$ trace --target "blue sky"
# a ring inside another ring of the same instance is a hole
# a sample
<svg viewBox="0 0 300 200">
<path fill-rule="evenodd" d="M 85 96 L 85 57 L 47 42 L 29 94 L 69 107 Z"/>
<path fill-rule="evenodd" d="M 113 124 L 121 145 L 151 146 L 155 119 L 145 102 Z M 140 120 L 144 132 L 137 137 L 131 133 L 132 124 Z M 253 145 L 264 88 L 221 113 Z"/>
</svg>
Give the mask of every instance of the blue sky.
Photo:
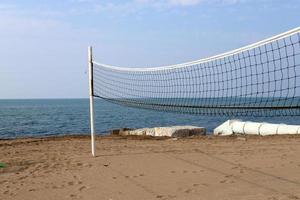
<svg viewBox="0 0 300 200">
<path fill-rule="evenodd" d="M 89 0 L 0 0 L 0 98 L 77 98 L 88 97 L 87 64 L 87 46 L 91 44 L 94 48 L 94 57 L 96 61 L 115 65 L 128 66 L 155 66 L 185 62 L 227 51 L 288 30 L 300 26 L 299 14 L 300 6 L 300 0 L 125 0 L 121 1 Z"/>
</svg>

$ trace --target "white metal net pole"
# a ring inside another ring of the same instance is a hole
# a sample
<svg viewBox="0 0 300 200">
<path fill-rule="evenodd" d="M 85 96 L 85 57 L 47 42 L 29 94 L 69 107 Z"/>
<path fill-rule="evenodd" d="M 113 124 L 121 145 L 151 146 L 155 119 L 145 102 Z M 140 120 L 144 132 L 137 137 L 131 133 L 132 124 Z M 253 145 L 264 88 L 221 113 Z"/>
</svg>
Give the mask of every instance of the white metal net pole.
<svg viewBox="0 0 300 200">
<path fill-rule="evenodd" d="M 93 61 L 92 48 L 90 45 L 88 48 L 88 57 L 89 75 L 89 86 L 90 106 L 90 119 L 91 137 L 91 145 L 92 155 L 95 156 L 95 134 L 94 117 L 94 105 L 93 84 Z"/>
</svg>

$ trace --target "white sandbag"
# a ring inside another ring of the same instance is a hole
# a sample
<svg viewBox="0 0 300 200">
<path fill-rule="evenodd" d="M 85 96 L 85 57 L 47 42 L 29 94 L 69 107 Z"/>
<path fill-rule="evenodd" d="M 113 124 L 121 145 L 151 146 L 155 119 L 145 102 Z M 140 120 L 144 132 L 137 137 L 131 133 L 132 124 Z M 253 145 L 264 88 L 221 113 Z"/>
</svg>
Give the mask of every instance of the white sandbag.
<svg viewBox="0 0 300 200">
<path fill-rule="evenodd" d="M 277 134 L 278 124 L 274 124 L 264 123 L 260 128 L 260 135 L 264 136 L 271 135 L 275 135 Z"/>
<path fill-rule="evenodd" d="M 279 125 L 277 134 L 298 134 L 300 130 L 300 126 L 291 125 L 287 125 L 284 124 L 280 125 Z"/>
<path fill-rule="evenodd" d="M 245 122 L 244 127 L 244 134 L 254 135 L 258 135 L 260 134 L 260 130 L 259 132 L 261 125 L 262 127 L 262 123 L 250 122 Z"/>
<path fill-rule="evenodd" d="M 232 123 L 231 126 L 233 133 L 240 134 L 244 134 L 244 130 L 245 122 L 237 121 L 236 121 Z"/>
<path fill-rule="evenodd" d="M 213 134 L 216 135 L 223 135 L 221 136 L 231 135 L 233 134 L 233 130 L 232 129 L 231 124 L 239 120 L 228 120 L 216 128 L 214 130 Z"/>
<path fill-rule="evenodd" d="M 237 134 L 256 135 L 260 135 L 264 136 L 268 135 L 285 134 L 300 134 L 300 126 L 295 125 L 277 124 L 264 123 L 252 122 L 244 122 L 237 120 L 228 120 L 216 128 L 214 130 L 214 135 L 223 135 L 221 136 L 228 135 Z"/>
</svg>

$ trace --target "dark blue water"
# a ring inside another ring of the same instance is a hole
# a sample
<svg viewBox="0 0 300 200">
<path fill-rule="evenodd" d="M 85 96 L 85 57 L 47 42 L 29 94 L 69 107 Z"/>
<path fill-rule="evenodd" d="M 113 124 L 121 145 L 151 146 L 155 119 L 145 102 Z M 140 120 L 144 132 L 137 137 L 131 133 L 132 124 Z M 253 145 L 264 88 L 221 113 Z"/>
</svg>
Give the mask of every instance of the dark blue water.
<svg viewBox="0 0 300 200">
<path fill-rule="evenodd" d="M 89 99 L 44 99 L 42 100 L 0 100 L 0 138 L 6 138 L 44 136 L 60 135 L 89 134 Z M 95 99 L 96 128 L 97 134 L 104 134 L 113 129 L 125 127 L 134 128 L 162 126 L 179 125 L 188 125 L 205 126 L 210 133 L 218 125 L 229 119 L 228 117 L 220 116 L 200 116 L 161 112 L 130 108 L 109 103 L 99 99 Z M 300 117 L 264 118 L 239 117 L 243 120 L 262 121 L 278 123 L 300 124 Z"/>
</svg>

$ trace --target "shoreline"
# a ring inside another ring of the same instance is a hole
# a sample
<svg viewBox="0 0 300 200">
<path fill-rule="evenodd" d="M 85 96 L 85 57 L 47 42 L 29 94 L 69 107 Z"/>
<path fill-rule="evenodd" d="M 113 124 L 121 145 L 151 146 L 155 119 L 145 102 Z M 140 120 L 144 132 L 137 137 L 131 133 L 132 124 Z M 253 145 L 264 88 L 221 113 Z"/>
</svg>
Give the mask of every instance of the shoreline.
<svg viewBox="0 0 300 200">
<path fill-rule="evenodd" d="M 275 137 L 282 138 L 299 138 L 300 140 L 300 134 L 278 134 L 262 136 L 262 135 L 241 134 L 225 135 L 226 136 L 218 135 L 213 135 L 213 133 L 208 133 L 205 135 L 200 135 L 180 137 L 157 136 L 137 135 L 112 135 L 108 133 L 104 134 L 96 134 L 96 138 L 97 140 L 102 139 L 120 139 L 153 140 L 169 140 L 176 139 L 181 140 L 196 139 L 233 139 L 237 138 L 258 139 L 263 139 Z M 88 134 L 65 134 L 67 135 L 62 134 L 62 135 L 40 136 L 25 137 L 7 138 L 0 138 L 0 143 L 4 141 L 29 140 L 53 140 L 74 139 L 89 139 L 92 137 Z"/>
<path fill-rule="evenodd" d="M 300 198 L 300 157 L 300 135 L 250 136 L 197 136 L 185 138 L 161 138 L 134 136 L 96 136 L 96 157 L 91 157 L 90 142 L 90 135 L 74 135 L 69 136 L 0 140 L 0 161 L 6 164 L 6 168 L 0 168 L 0 199 L 16 200 L 43 199 L 47 200 L 62 199 L 117 199 L 124 200 L 147 199 L 193 199 L 231 199 L 235 200 L 246 199 L 295 199 Z"/>
</svg>

